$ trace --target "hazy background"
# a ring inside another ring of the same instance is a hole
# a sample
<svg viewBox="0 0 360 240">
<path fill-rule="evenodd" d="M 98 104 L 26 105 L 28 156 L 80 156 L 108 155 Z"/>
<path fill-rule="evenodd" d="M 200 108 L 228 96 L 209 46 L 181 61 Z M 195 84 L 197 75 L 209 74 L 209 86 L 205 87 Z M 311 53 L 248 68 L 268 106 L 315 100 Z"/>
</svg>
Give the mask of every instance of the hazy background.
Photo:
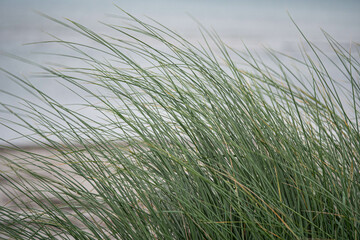
<svg viewBox="0 0 360 240">
<path fill-rule="evenodd" d="M 76 39 L 76 34 L 67 31 L 62 27 L 38 15 L 35 11 L 39 11 L 60 19 L 68 18 L 79 22 L 95 30 L 103 33 L 107 31 L 98 21 L 102 21 L 121 24 L 121 20 L 111 16 L 123 14 L 113 5 L 115 4 L 132 14 L 143 19 L 147 16 L 155 19 L 178 32 L 191 41 L 196 43 L 201 37 L 198 31 L 198 25 L 188 16 L 193 16 L 206 27 L 214 29 L 226 43 L 235 48 L 241 49 L 243 41 L 250 49 L 260 51 L 265 46 L 290 54 L 297 54 L 300 39 L 300 35 L 288 16 L 288 12 L 311 41 L 320 46 L 327 43 L 320 29 L 321 27 L 346 47 L 350 46 L 351 41 L 360 42 L 360 0 L 354 0 L 334 1 L 330 0 L 277 1 L 263 0 L 258 1 L 244 0 L 237 1 L 193 0 L 172 1 L 158 0 L 153 1 L 139 0 L 124 1 L 108 0 L 0 0 L 0 53 L 11 53 L 41 63 L 46 64 L 48 60 L 44 55 L 39 55 L 34 52 L 57 52 L 56 45 L 25 45 L 23 44 L 49 39 L 46 33 L 50 33 L 65 39 Z M 35 72 L 34 67 L 24 64 L 9 58 L 4 55 L 0 55 L 0 67 L 21 76 L 30 76 Z M 43 90 L 65 102 L 71 103 L 74 99 L 55 86 L 54 82 L 42 80 L 40 84 Z M 30 95 L 18 87 L 4 74 L 0 72 L 0 90 L 13 92 L 23 97 L 32 99 Z M 0 139 L 10 140 L 17 135 L 0 125 Z M 15 100 L 0 92 L 0 102 L 19 104 Z M 4 118 L 10 118 L 4 113 L 0 112 L 1 121 L 5 124 Z M 15 141 L 21 144 L 26 144 L 29 142 L 22 140 Z"/>
</svg>

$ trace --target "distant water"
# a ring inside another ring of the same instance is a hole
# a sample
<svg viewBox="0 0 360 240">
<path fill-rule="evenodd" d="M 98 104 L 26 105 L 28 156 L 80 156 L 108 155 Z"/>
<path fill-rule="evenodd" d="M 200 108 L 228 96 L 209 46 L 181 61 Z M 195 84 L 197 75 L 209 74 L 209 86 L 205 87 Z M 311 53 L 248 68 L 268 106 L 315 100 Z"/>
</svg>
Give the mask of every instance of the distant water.
<svg viewBox="0 0 360 240">
<path fill-rule="evenodd" d="M 61 0 L 0 0 L 0 52 L 10 53 L 42 63 L 47 63 L 48 59 L 42 55 L 34 54 L 34 52 L 55 52 L 59 49 L 53 45 L 24 45 L 22 44 L 50 39 L 45 32 L 51 33 L 64 39 L 76 39 L 76 35 L 33 12 L 39 11 L 56 18 L 68 18 L 79 22 L 97 31 L 106 33 L 106 30 L 97 20 L 114 23 L 122 21 L 111 16 L 123 14 L 113 4 L 142 19 L 148 16 L 175 30 L 195 44 L 201 37 L 197 24 L 190 16 L 194 17 L 207 28 L 215 30 L 227 44 L 235 48 L 241 49 L 244 43 L 252 50 L 261 51 L 264 45 L 292 55 L 297 52 L 300 36 L 294 25 L 290 20 L 288 12 L 311 41 L 320 46 L 326 43 L 320 28 L 327 32 L 346 47 L 352 41 L 360 42 L 360 1 L 356 0 L 337 1 L 333 0 L 274 1 L 266 0 L 255 1 L 247 0 L 238 1 L 192 0 L 173 1 L 169 0 L 156 0 L 152 1 L 144 0 L 121 1 L 99 0 Z M 34 68 L 0 55 L 0 67 L 22 76 L 28 76 L 34 73 Z M 43 81 L 40 87 L 51 95 L 68 103 L 73 101 L 73 97 L 60 90 L 50 81 Z M 18 95 L 32 99 L 30 95 L 11 82 L 5 75 L 0 73 L 0 86 L 2 90 L 14 92 Z M 9 140 L 17 135 L 0 125 L 0 138 Z M 13 100 L 0 92 L 0 102 L 18 104 Z M 0 118 L 9 118 L 4 113 L 0 112 Z M 16 140 L 21 144 L 27 144 L 25 140 Z"/>
</svg>

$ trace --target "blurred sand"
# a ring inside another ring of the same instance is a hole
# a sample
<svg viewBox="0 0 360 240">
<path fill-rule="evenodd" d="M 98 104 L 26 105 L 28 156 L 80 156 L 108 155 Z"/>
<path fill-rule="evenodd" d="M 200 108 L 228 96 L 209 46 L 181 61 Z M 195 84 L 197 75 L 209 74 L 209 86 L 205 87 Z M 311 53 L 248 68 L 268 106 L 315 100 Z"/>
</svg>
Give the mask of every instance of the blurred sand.
<svg viewBox="0 0 360 240">
<path fill-rule="evenodd" d="M 71 174 L 72 170 L 71 167 L 60 162 L 62 156 L 56 156 L 54 150 L 38 147 L 23 147 L 20 151 L 14 150 L 0 149 L 0 167 L 1 171 L 0 182 L 0 188 L 11 195 L 4 194 L 4 191 L 0 191 L 0 206 L 13 208 L 14 210 L 19 208 L 14 204 L 21 202 L 30 204 L 29 206 L 33 205 L 24 192 L 20 191 L 25 188 L 31 188 L 30 183 L 40 189 L 42 188 L 38 186 L 39 182 L 33 176 L 19 169 L 25 167 L 42 176 L 51 179 L 56 179 L 58 174 L 64 173 L 64 175 Z M 49 168 L 42 162 L 44 159 L 55 166 L 59 171 L 55 173 L 53 172 L 48 172 Z M 73 174 L 72 175 L 76 181 L 81 182 L 85 185 L 86 181 L 82 178 Z M 21 178 L 25 177 L 27 183 L 24 183 Z M 90 185 L 87 182 L 87 188 L 91 189 Z M 56 203 L 60 200 L 53 199 L 54 203 Z M 13 164 L 9 164 L 9 162 L 13 162 Z M 18 164 L 20 166 L 14 166 Z"/>
</svg>

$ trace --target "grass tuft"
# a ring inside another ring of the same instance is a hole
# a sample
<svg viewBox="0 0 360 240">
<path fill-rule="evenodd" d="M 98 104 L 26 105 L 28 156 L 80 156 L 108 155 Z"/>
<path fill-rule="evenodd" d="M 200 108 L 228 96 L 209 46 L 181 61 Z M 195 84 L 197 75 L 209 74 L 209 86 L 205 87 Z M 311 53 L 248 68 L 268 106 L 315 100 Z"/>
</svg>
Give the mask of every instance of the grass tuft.
<svg viewBox="0 0 360 240">
<path fill-rule="evenodd" d="M 82 62 L 79 66 L 38 66 L 45 72 L 38 78 L 54 78 L 81 99 L 81 104 L 75 106 L 63 104 L 27 80 L 8 73 L 9 78 L 37 97 L 37 103 L 17 97 L 23 103 L 21 107 L 2 103 L 2 109 L 17 118 L 16 122 L 1 121 L 37 147 L 37 151 L 8 144 L 1 150 L 0 193 L 10 201 L 0 206 L 0 237 L 15 239 L 296 239 L 360 239 L 360 133 L 359 129 L 360 89 L 359 45 L 354 44 L 353 49 L 347 50 L 325 32 L 324 36 L 333 52 L 327 54 L 304 37 L 305 45 L 301 57 L 296 58 L 269 50 L 267 61 L 263 61 L 250 51 L 240 52 L 229 47 L 216 35 L 203 30 L 203 44 L 195 46 L 175 32 L 156 22 L 146 23 L 126 13 L 130 24 L 121 26 L 104 24 L 115 32 L 113 36 L 103 36 L 76 22 L 50 19 L 86 38 L 91 43 L 71 42 L 57 38 L 40 44 L 61 44 L 72 52 L 56 55 L 65 61 Z M 24 128 L 33 134 L 22 134 Z"/>
</svg>

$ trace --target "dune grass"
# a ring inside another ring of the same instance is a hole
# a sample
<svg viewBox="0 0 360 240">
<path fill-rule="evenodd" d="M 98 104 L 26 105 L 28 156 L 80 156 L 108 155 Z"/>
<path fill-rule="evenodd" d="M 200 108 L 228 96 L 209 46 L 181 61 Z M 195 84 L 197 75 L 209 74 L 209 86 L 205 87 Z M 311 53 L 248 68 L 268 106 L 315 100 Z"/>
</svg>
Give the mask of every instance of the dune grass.
<svg viewBox="0 0 360 240">
<path fill-rule="evenodd" d="M 354 44 L 350 52 L 324 32 L 328 45 L 334 51 L 330 57 L 304 37 L 305 50 L 299 60 L 270 50 L 268 60 L 261 61 L 251 51 L 240 52 L 229 47 L 214 34 L 204 31 L 203 44 L 194 45 L 176 33 L 156 22 L 146 23 L 128 14 L 130 24 L 125 26 L 106 25 L 114 30 L 114 36 L 102 36 L 75 22 L 52 19 L 91 41 L 91 45 L 56 39 L 50 43 L 68 47 L 74 53 L 59 55 L 65 59 L 70 58 L 83 62 L 84 67 L 63 67 L 39 66 L 45 73 L 42 77 L 57 79 L 82 99 L 82 107 L 89 109 L 99 118 L 91 117 L 74 107 L 63 104 L 24 79 L 8 73 L 9 77 L 41 99 L 41 104 L 18 98 L 25 104 L 21 107 L 2 104 L 3 109 L 19 118 L 16 123 L 2 122 L 21 134 L 23 128 L 33 132 L 22 136 L 46 152 L 34 152 L 9 144 L 1 153 L 1 177 L 0 192 L 12 201 L 0 207 L 0 235 L 5 238 L 18 239 L 295 239 L 360 239 L 360 134 L 359 130 L 360 86 L 359 44 Z M 338 71 L 336 79 L 330 69 Z M 103 58 L 94 57 L 101 52 Z"/>
</svg>

